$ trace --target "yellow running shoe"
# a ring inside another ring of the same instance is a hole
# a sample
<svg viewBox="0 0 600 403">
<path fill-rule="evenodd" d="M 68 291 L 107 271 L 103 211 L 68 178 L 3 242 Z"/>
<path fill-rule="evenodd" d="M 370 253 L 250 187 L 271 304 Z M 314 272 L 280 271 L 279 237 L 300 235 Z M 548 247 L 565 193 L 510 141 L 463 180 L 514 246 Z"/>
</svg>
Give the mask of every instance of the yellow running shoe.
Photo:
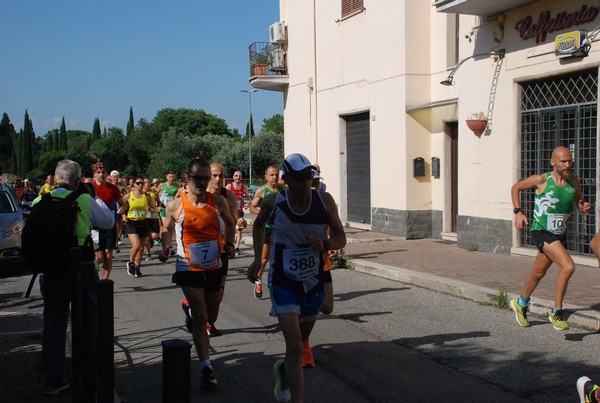
<svg viewBox="0 0 600 403">
<path fill-rule="evenodd" d="M 523 308 L 518 303 L 518 298 L 514 298 L 516 299 L 511 300 L 510 304 L 511 308 L 515 313 L 515 317 L 517 321 L 518 324 L 523 327 L 529 327 L 529 322 L 527 318 L 527 307 Z"/>
</svg>

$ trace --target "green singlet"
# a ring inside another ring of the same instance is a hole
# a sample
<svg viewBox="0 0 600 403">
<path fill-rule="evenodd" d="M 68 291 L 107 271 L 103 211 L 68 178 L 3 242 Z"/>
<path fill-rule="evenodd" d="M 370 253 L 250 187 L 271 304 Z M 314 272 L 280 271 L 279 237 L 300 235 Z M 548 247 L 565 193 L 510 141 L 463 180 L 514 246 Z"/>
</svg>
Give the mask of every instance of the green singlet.
<svg viewBox="0 0 600 403">
<path fill-rule="evenodd" d="M 546 186 L 542 194 L 534 194 L 535 206 L 533 216 L 533 222 L 531 227 L 531 231 L 540 230 L 544 230 L 557 235 L 563 235 L 566 229 L 566 222 L 569 217 L 576 195 L 575 187 L 569 182 L 563 187 L 557 186 L 552 177 L 551 172 L 546 172 Z"/>
</svg>

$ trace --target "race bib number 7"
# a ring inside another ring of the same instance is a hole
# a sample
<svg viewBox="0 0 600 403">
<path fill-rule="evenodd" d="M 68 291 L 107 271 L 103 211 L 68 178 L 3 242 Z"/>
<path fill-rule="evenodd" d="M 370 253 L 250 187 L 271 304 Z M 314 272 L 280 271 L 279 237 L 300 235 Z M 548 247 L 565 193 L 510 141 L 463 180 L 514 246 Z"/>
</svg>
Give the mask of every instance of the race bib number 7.
<svg viewBox="0 0 600 403">
<path fill-rule="evenodd" d="M 283 249 L 283 265 L 284 273 L 287 277 L 296 281 L 302 281 L 308 278 L 316 276 L 318 274 L 320 261 L 319 258 L 319 252 L 310 247 L 295 249 Z"/>
<path fill-rule="evenodd" d="M 203 269 L 207 269 L 218 265 L 219 251 L 217 240 L 209 241 L 188 245 L 189 261 L 190 267 L 193 267 Z"/>
<path fill-rule="evenodd" d="M 561 235 L 565 232 L 566 228 L 566 224 L 569 214 L 563 214 L 549 213 L 547 219 L 547 231 L 557 235 Z"/>
</svg>

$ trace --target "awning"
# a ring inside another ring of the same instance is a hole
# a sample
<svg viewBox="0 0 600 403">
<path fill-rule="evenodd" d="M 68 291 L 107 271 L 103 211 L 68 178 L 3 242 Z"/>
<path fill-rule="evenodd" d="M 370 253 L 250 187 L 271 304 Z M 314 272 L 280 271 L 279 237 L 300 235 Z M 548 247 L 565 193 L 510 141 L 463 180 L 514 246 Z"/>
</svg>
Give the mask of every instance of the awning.
<svg viewBox="0 0 600 403">
<path fill-rule="evenodd" d="M 406 112 L 408 114 L 431 133 L 438 133 L 444 131 L 444 122 L 453 121 L 458 121 L 458 98 L 437 101 L 422 105 L 407 107 Z"/>
</svg>

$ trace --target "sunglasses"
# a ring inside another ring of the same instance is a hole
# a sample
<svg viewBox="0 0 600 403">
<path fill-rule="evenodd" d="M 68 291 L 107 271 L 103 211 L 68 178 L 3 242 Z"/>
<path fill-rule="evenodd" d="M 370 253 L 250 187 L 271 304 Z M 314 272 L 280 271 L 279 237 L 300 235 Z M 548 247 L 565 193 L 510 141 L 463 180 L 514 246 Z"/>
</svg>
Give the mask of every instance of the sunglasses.
<svg viewBox="0 0 600 403">
<path fill-rule="evenodd" d="M 190 179 L 197 183 L 203 182 L 207 182 L 212 178 L 209 176 L 204 176 L 194 175 L 190 175 Z"/>
<path fill-rule="evenodd" d="M 135 185 L 139 185 L 139 186 L 143 185 L 143 182 L 135 182 Z"/>
<path fill-rule="evenodd" d="M 99 171 L 95 171 L 95 173 L 99 173 L 104 174 L 107 172 L 105 171 L 97 170 Z"/>
</svg>

